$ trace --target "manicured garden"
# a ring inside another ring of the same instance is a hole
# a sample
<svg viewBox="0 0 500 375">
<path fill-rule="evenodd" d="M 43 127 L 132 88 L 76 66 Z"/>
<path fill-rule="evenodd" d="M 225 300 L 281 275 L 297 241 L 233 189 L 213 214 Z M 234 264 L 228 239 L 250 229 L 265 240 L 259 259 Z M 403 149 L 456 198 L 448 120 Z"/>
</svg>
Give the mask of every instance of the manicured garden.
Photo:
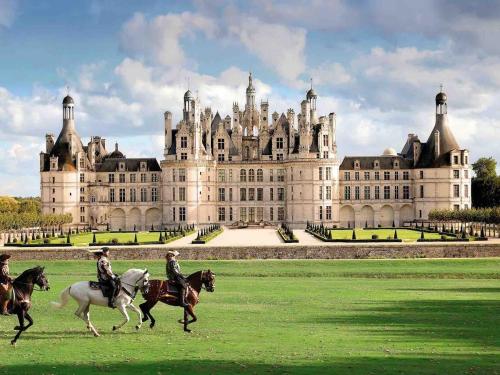
<svg viewBox="0 0 500 375">
<path fill-rule="evenodd" d="M 280 261 L 181 261 L 182 270 L 187 274 L 203 269 L 210 269 L 216 273 L 215 293 L 202 291 L 197 309 L 198 321 L 190 326 L 194 332 L 186 335 L 177 321 L 183 316 L 180 309 L 158 304 L 152 311 L 157 321 L 153 331 L 146 324 L 138 331 L 134 330 L 136 315 L 121 331 L 113 332 L 112 326 L 123 319 L 117 310 L 91 307 L 91 319 L 102 335 L 96 339 L 86 330 L 84 322 L 74 316 L 75 302 L 61 310 L 53 310 L 49 301 L 56 301 L 62 289 L 76 281 L 95 279 L 95 261 L 60 261 L 12 262 L 11 270 L 14 275 L 38 263 L 44 264 L 51 286 L 51 291 L 34 293 L 31 313 L 35 323 L 22 337 L 15 349 L 9 345 L 17 320 L 13 317 L 0 317 L 0 343 L 4 355 L 0 365 L 0 374 L 175 374 L 341 374 L 355 375 L 378 374 L 458 374 L 491 375 L 500 373 L 500 326 L 497 321 L 500 308 L 500 259 L 343 260 L 337 261 L 294 260 Z M 164 261 L 138 261 L 113 261 L 113 271 L 121 273 L 132 267 L 148 268 L 153 278 L 164 278 Z M 139 295 L 136 305 L 143 302 Z"/>
</svg>

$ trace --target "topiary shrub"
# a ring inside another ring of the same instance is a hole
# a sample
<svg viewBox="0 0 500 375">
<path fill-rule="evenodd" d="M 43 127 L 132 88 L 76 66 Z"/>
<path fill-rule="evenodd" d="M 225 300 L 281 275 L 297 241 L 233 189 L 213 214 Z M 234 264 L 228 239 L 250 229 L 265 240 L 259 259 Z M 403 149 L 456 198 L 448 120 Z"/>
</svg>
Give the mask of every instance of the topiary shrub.
<svg viewBox="0 0 500 375">
<path fill-rule="evenodd" d="M 43 241 L 44 244 L 49 244 L 50 242 L 51 241 L 47 238 L 46 237 Z"/>
<path fill-rule="evenodd" d="M 442 239 L 443 241 L 447 240 L 447 237 L 445 235 L 441 235 L 440 239 L 441 237 L 441 241 Z"/>
<path fill-rule="evenodd" d="M 113 238 L 112 240 L 111 238 L 111 243 L 114 244 L 118 244 L 119 242 L 118 238 Z"/>
<path fill-rule="evenodd" d="M 379 239 L 379 235 L 375 234 L 372 234 L 371 238 L 374 240 L 378 240 Z"/>
</svg>

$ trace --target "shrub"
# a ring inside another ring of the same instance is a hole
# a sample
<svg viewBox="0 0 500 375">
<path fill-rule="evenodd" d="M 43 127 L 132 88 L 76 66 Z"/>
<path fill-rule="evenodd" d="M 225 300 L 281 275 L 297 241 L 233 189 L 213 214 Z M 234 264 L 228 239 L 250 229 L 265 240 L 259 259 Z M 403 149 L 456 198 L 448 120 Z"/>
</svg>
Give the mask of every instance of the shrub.
<svg viewBox="0 0 500 375">
<path fill-rule="evenodd" d="M 441 237 L 441 240 L 447 240 L 447 239 L 446 235 L 441 235 L 440 239 Z"/>
<path fill-rule="evenodd" d="M 375 234 L 372 234 L 371 238 L 374 240 L 378 240 L 379 239 L 379 235 Z"/>
<path fill-rule="evenodd" d="M 119 242 L 118 238 L 113 238 L 112 240 L 111 238 L 111 243 L 114 244 L 118 244 Z"/>
<path fill-rule="evenodd" d="M 43 241 L 44 244 L 49 244 L 50 242 L 51 241 L 47 238 L 46 237 Z"/>
</svg>

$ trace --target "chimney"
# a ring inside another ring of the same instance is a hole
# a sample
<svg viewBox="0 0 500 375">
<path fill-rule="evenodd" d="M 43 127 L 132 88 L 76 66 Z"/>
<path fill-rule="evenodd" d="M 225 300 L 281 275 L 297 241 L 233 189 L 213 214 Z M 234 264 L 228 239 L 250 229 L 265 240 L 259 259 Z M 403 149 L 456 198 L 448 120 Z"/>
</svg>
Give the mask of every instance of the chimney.
<svg viewBox="0 0 500 375">
<path fill-rule="evenodd" d="M 46 135 L 46 152 L 48 155 L 52 151 L 54 144 L 54 134 L 49 134 L 51 133 L 47 134 Z"/>
<path fill-rule="evenodd" d="M 434 158 L 436 159 L 439 157 L 440 153 L 440 134 L 439 130 L 435 130 L 434 133 Z"/>
</svg>

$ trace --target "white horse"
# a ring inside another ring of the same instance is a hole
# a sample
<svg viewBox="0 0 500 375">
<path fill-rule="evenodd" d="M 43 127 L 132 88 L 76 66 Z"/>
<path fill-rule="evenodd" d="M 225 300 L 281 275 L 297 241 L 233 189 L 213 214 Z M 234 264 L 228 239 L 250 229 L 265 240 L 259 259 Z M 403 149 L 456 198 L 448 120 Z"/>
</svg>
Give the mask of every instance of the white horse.
<svg viewBox="0 0 500 375">
<path fill-rule="evenodd" d="M 127 323 L 130 319 L 126 309 L 128 308 L 136 312 L 138 316 L 138 322 L 136 329 L 140 328 L 142 324 L 142 314 L 140 310 L 132 304 L 138 291 L 142 293 L 146 293 L 149 285 L 149 273 L 147 269 L 143 270 L 139 269 L 130 269 L 121 276 L 121 288 L 115 300 L 115 304 L 125 319 L 122 323 L 117 326 L 113 326 L 113 330 L 119 329 Z M 51 302 L 55 307 L 60 308 L 64 307 L 67 303 L 70 295 L 80 304 L 75 312 L 75 315 L 85 321 L 89 330 L 98 338 L 99 334 L 91 322 L 89 314 L 90 304 L 108 307 L 108 298 L 104 297 L 100 289 L 91 289 L 88 281 L 82 281 L 73 284 L 62 291 L 60 295 L 60 302 Z"/>
</svg>

